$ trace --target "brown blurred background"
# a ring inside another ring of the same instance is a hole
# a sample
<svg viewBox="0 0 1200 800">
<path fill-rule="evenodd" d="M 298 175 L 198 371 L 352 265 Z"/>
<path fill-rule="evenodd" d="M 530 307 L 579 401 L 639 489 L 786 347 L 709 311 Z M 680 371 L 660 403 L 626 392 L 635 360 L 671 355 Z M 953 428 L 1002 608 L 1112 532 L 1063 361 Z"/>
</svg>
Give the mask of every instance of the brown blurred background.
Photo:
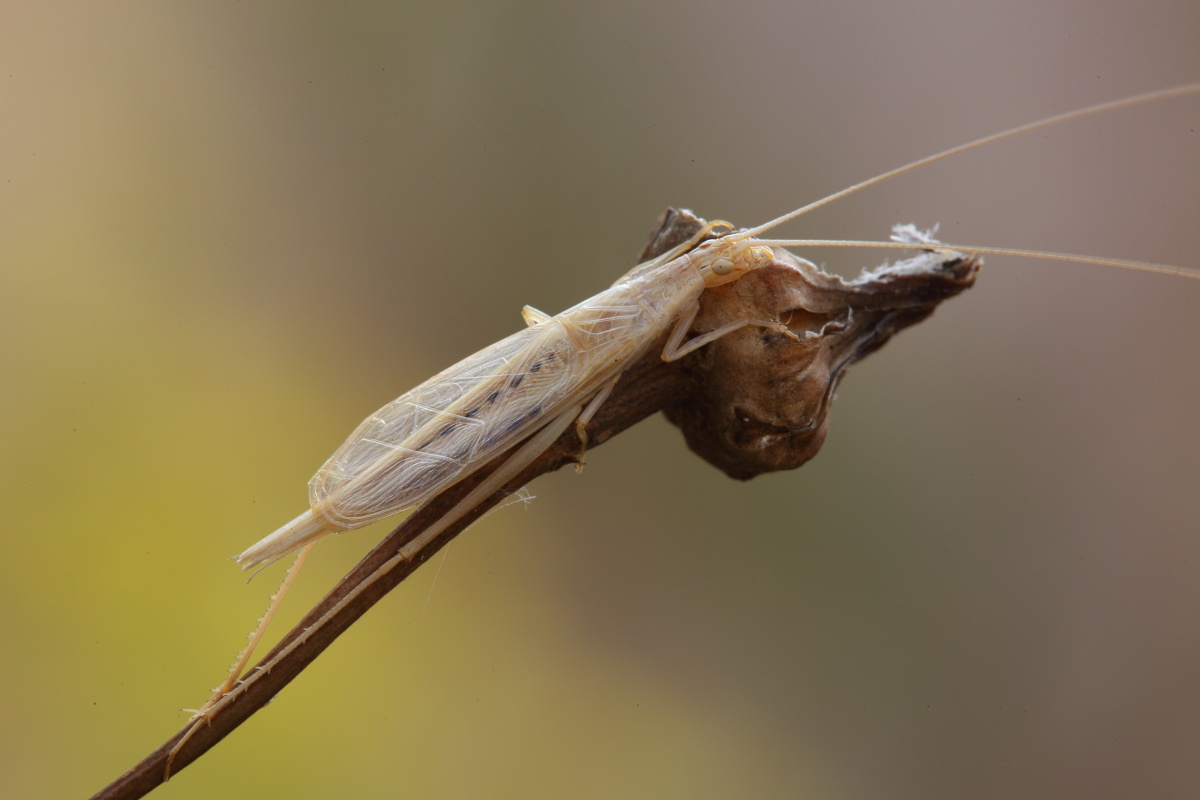
<svg viewBox="0 0 1200 800">
<path fill-rule="evenodd" d="M 249 584 L 227 558 L 302 510 L 307 478 L 363 416 L 444 366 L 518 328 L 522 303 L 555 312 L 601 289 L 626 269 L 663 205 L 752 224 L 904 162 L 993 131 L 1093 102 L 1200 79 L 1200 5 L 1177 2 L 749 3 L 24 3 L 0 11 L 0 495 L 8 515 L 0 573 L 0 779 L 5 797 L 80 797 L 99 789 L 172 733 L 216 683 L 282 575 L 277 566 Z M 992 256 L 976 288 L 854 370 L 842 386 L 826 451 L 804 470 L 736 484 L 691 456 L 668 424 L 656 417 L 593 453 L 582 476 L 566 471 L 532 485 L 537 501 L 494 513 L 375 610 L 260 715 L 160 791 L 161 797 L 686 798 L 1197 798 L 1200 785 L 1200 281 Z M 940 223 L 944 239 L 1200 265 L 1200 100 L 1191 98 L 1075 123 L 943 163 L 797 221 L 787 235 L 876 239 L 897 222 Z M 380 526 L 323 543 L 286 608 L 280 632 L 385 532 Z M 882 253 L 805 253 L 848 275 L 884 259 Z"/>
</svg>

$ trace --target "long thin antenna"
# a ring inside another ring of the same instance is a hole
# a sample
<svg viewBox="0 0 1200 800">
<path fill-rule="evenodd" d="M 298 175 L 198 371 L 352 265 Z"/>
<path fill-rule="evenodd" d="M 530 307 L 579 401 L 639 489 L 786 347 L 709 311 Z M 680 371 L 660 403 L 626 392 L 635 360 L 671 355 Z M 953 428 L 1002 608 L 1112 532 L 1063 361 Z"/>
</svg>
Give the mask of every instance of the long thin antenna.
<svg viewBox="0 0 1200 800">
<path fill-rule="evenodd" d="M 1120 267 L 1142 271 L 1200 279 L 1200 268 L 1161 264 L 1149 262 L 1046 251 L 987 246 L 961 245 L 957 243 L 931 242 L 927 244 L 897 241 L 862 241 L 802 239 L 798 240 L 755 240 L 757 245 L 786 247 L 856 247 L 874 249 L 938 250 L 974 254 L 993 254 Z"/>
<path fill-rule="evenodd" d="M 853 193 L 919 168 L 964 152 L 1011 137 L 1079 118 L 1132 106 L 1200 92 L 1200 82 L 1181 86 L 1160 90 L 1090 106 L 1016 127 L 972 141 L 915 161 L 834 193 L 754 228 L 732 234 L 734 240 L 739 241 L 757 236 L 770 229 Z M 981 249 L 974 252 L 997 252 L 990 249 Z"/>
</svg>

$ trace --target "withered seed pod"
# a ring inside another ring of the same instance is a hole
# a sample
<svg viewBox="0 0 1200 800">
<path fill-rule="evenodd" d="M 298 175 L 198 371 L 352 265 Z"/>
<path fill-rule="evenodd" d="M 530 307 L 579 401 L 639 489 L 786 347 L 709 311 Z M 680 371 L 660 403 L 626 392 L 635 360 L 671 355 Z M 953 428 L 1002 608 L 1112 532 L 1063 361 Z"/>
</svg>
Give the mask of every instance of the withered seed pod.
<svg viewBox="0 0 1200 800">
<path fill-rule="evenodd" d="M 911 258 L 867 272 L 849 282 L 777 247 L 776 262 L 735 282 L 706 290 L 690 334 L 699 336 L 737 318 L 781 319 L 801 340 L 764 328 L 746 327 L 714 341 L 683 362 L 693 388 L 663 410 L 669 420 L 681 428 L 690 449 L 734 479 L 748 479 L 762 473 L 799 467 L 817 454 L 827 435 L 831 402 L 839 380 L 850 365 L 882 347 L 896 333 L 927 318 L 939 303 L 973 286 L 981 261 L 933 248 Z M 704 223 L 689 212 L 668 209 L 651 235 L 643 257 L 691 236 Z M 914 228 L 907 233 L 919 238 Z"/>
</svg>

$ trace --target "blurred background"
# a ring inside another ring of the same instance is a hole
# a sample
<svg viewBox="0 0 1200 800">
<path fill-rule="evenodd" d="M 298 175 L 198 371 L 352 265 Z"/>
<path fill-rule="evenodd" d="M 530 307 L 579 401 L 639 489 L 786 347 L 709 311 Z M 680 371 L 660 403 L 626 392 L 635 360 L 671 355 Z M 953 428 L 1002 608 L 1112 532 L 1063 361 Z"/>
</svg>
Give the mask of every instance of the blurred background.
<svg viewBox="0 0 1200 800">
<path fill-rule="evenodd" d="M 283 575 L 278 565 L 249 583 L 228 558 L 304 509 L 308 477 L 364 416 L 443 367 L 518 328 L 523 303 L 556 313 L 625 272 L 665 204 L 751 225 L 900 164 L 991 132 L 1091 103 L 1200 79 L 1200 8 L 1193 0 L 747 3 L 24 3 L 0 11 L 0 496 L 8 513 L 0 571 L 0 779 L 7 797 L 83 797 L 101 788 L 177 730 L 220 678 Z M 592 453 L 582 476 L 569 469 L 531 485 L 536 501 L 491 514 L 361 621 L 270 706 L 155 795 L 170 797 L 1195 798 L 1200 792 L 1200 281 L 991 256 L 976 288 L 851 372 L 840 391 L 825 452 L 803 470 L 736 484 L 688 453 L 677 432 L 655 417 Z M 1188 98 L 1089 119 L 975 152 L 866 192 L 790 225 L 788 236 L 880 238 L 897 222 L 940 223 L 943 239 L 1200 265 L 1200 99 Z M 322 543 L 285 608 L 277 636 L 389 529 L 381 525 Z M 887 253 L 805 252 L 845 275 L 882 262 Z"/>
</svg>

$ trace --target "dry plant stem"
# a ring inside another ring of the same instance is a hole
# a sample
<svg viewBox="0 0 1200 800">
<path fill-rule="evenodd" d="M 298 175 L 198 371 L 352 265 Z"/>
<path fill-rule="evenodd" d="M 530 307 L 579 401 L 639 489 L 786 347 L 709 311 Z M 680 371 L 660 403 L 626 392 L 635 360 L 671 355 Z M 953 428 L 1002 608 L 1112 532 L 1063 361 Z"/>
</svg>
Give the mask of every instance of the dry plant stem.
<svg viewBox="0 0 1200 800">
<path fill-rule="evenodd" d="M 417 510 L 376 547 L 249 672 L 247 677 L 209 711 L 206 723 L 197 728 L 176 755 L 170 770 L 173 776 L 193 762 L 271 700 L 359 617 L 463 530 L 504 499 L 540 475 L 577 462 L 580 443 L 572 427 L 544 453 L 518 475 L 465 514 L 420 551 L 412 560 L 399 562 L 388 573 L 375 578 L 377 571 L 400 552 L 404 545 L 422 534 L 497 469 L 508 452 Z M 687 392 L 685 373 L 675 364 L 664 363 L 660 357 L 661 341 L 650 348 L 649 354 L 628 370 L 588 426 L 590 450 L 662 408 L 669 398 Z M 133 798 L 142 797 L 163 782 L 169 754 L 188 733 L 187 726 L 101 792 L 95 798 Z"/>
</svg>

